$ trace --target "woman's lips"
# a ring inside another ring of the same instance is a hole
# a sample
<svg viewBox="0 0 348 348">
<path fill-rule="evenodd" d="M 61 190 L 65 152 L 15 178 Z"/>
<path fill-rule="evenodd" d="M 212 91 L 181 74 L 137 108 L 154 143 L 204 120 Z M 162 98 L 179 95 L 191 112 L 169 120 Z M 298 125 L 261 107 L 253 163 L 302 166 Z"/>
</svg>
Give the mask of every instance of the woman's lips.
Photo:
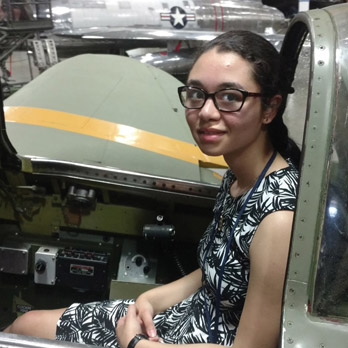
<svg viewBox="0 0 348 348">
<path fill-rule="evenodd" d="M 198 132 L 199 137 L 202 141 L 207 142 L 214 142 L 220 139 L 225 133 L 226 132 L 216 129 L 208 128 L 210 129 L 199 129 Z"/>
</svg>

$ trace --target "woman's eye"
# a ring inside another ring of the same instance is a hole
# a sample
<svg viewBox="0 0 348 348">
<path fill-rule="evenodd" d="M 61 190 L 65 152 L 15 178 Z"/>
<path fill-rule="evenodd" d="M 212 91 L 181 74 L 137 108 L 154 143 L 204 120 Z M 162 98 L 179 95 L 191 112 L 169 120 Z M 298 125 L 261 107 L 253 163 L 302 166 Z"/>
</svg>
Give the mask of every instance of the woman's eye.
<svg viewBox="0 0 348 348">
<path fill-rule="evenodd" d="M 220 99 L 226 102 L 231 102 L 240 101 L 240 97 L 237 93 L 231 92 L 225 92 L 221 94 Z"/>
<path fill-rule="evenodd" d="M 200 91 L 195 91 L 189 90 L 191 91 L 188 91 L 187 97 L 190 99 L 202 99 L 204 98 L 204 94 Z"/>
</svg>

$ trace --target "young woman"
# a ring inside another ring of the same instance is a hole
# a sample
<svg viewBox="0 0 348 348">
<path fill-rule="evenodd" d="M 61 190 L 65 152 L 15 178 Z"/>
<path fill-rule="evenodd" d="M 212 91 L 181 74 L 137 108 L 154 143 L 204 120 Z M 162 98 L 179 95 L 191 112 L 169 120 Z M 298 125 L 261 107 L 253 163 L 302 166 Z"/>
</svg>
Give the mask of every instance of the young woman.
<svg viewBox="0 0 348 348">
<path fill-rule="evenodd" d="M 287 93 L 282 84 L 279 54 L 268 41 L 253 33 L 242 31 L 232 31 L 223 34 L 206 45 L 198 56 L 189 74 L 187 85 L 179 88 L 179 95 L 186 112 L 186 118 L 194 138 L 201 150 L 208 155 L 223 155 L 229 167 L 224 177 L 214 208 L 214 218 L 202 237 L 198 250 L 199 269 L 179 280 L 144 293 L 135 301 L 114 300 L 85 304 L 75 304 L 68 308 L 52 311 L 32 311 L 18 318 L 6 331 L 24 334 L 103 346 L 129 348 L 159 348 L 166 344 L 198 344 L 206 346 L 215 344 L 247 348 L 275 348 L 279 339 L 282 295 L 295 202 L 298 173 L 294 165 L 298 165 L 299 150 L 288 137 L 287 129 L 281 120 Z"/>
</svg>

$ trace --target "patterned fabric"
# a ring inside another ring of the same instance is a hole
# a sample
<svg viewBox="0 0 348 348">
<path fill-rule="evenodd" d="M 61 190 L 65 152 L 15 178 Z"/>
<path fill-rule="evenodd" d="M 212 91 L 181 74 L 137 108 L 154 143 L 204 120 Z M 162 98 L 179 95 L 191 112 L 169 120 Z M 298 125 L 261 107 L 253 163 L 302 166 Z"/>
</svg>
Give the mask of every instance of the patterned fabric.
<svg viewBox="0 0 348 348">
<path fill-rule="evenodd" d="M 208 321 L 204 312 L 205 302 L 210 314 L 212 331 L 215 324 L 215 300 L 218 278 L 232 226 L 249 192 L 239 197 L 231 197 L 229 189 L 235 177 L 229 169 L 225 175 L 214 208 L 214 218 L 204 234 L 198 248 L 198 260 L 207 284 L 188 298 L 159 314 L 155 316 L 154 320 L 159 336 L 167 343 L 179 344 L 198 343 L 207 343 L 209 338 Z M 298 175 L 296 170 L 290 162 L 288 167 L 272 173 L 263 179 L 249 201 L 234 233 L 222 279 L 219 323 L 216 343 L 227 346 L 232 346 L 244 304 L 248 283 L 250 267 L 249 250 L 253 237 L 260 222 L 270 213 L 281 210 L 295 210 Z M 108 347 L 118 347 L 115 331 L 117 320 L 125 314 L 130 303 L 134 303 L 134 300 L 111 300 L 86 304 L 74 304 L 68 308 L 59 321 L 57 327 L 57 340 L 76 342 Z M 203 259 L 207 252 L 206 261 L 203 265 Z M 213 234 L 212 243 L 208 243 Z"/>
</svg>

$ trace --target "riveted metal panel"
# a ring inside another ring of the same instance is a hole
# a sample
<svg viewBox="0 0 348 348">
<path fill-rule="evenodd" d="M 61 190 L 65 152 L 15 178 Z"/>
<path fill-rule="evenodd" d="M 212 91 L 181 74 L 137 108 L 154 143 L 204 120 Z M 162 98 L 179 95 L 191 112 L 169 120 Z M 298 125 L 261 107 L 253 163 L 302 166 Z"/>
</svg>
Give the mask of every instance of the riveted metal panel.
<svg viewBox="0 0 348 348">
<path fill-rule="evenodd" d="M 336 118 L 335 108 L 337 100 L 336 92 L 340 69 L 336 58 L 337 48 L 337 23 L 335 15 L 340 12 L 348 16 L 348 5 L 338 5 L 331 8 L 311 11 L 297 15 L 293 21 L 284 42 L 283 53 L 286 53 L 288 61 L 292 64 L 296 64 L 297 56 L 308 31 L 311 44 L 310 82 L 308 89 L 307 113 L 304 136 L 302 165 L 297 207 L 295 218 L 286 285 L 284 295 L 282 347 L 346 347 L 347 325 L 341 322 L 334 322 L 312 315 L 313 284 L 317 263 L 319 241 L 325 213 L 325 206 L 328 184 L 330 159 L 332 155 L 331 145 Z"/>
</svg>

